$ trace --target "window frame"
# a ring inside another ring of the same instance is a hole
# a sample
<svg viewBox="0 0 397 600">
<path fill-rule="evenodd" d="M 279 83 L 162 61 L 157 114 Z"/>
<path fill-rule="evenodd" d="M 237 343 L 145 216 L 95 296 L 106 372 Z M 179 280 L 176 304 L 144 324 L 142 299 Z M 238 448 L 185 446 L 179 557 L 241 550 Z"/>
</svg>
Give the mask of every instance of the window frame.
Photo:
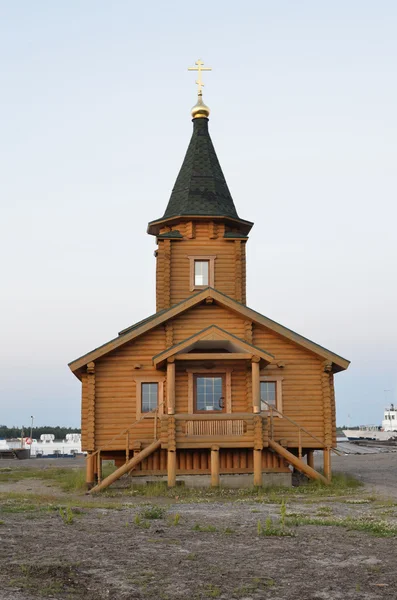
<svg viewBox="0 0 397 600">
<path fill-rule="evenodd" d="M 214 287 L 215 275 L 214 277 L 216 255 L 193 255 L 188 257 L 190 264 L 190 274 L 189 279 L 190 287 L 190 291 L 199 290 L 204 289 L 208 287 Z M 204 285 L 195 285 L 195 261 L 200 262 L 208 262 L 208 284 Z"/>
<path fill-rule="evenodd" d="M 217 373 L 213 372 L 209 373 L 197 373 L 197 372 L 193 374 L 193 414 L 222 414 L 226 412 L 226 374 L 224 373 Z M 224 400 L 222 410 L 198 410 L 197 405 L 197 379 L 200 378 L 205 378 L 203 377 L 213 378 L 217 377 L 222 379 L 222 396 Z"/>
<path fill-rule="evenodd" d="M 282 383 L 285 377 L 274 375 L 264 376 L 260 375 L 260 382 L 274 382 L 276 385 L 276 396 L 275 409 L 281 413 L 283 409 L 282 390 Z M 261 413 L 269 413 L 270 409 L 268 408 L 262 409 L 262 400 L 260 397 L 261 401 Z M 273 415 L 279 418 L 282 418 L 282 416 L 276 412 Z"/>
<path fill-rule="evenodd" d="M 209 369 L 203 368 L 190 368 L 186 369 L 188 376 L 188 414 L 203 414 L 207 413 L 212 414 L 230 414 L 232 411 L 232 396 L 231 387 L 232 373 L 233 369 L 229 367 L 220 368 L 214 367 Z M 199 413 L 195 413 L 194 408 L 195 403 L 194 398 L 195 393 L 194 390 L 194 374 L 205 375 L 216 375 L 220 374 L 225 376 L 225 391 L 224 389 L 225 405 L 223 411 L 200 411 Z"/>
<path fill-rule="evenodd" d="M 142 412 L 142 383 L 158 383 L 158 414 L 163 416 L 164 412 L 164 386 L 165 376 L 160 376 L 155 374 L 151 375 L 147 375 L 134 375 L 133 379 L 136 384 L 136 392 L 135 396 L 136 404 L 136 419 L 138 420 L 143 417 L 150 418 L 155 418 L 155 412 Z"/>
</svg>

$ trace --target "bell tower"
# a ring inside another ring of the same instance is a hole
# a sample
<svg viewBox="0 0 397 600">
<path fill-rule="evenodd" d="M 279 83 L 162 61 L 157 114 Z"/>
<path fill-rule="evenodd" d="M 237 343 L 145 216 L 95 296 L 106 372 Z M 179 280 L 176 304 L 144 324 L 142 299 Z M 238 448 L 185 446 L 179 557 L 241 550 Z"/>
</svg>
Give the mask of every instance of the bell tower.
<svg viewBox="0 0 397 600">
<path fill-rule="evenodd" d="M 190 70 L 198 71 L 198 99 L 191 112 L 193 120 L 193 134 L 163 217 L 149 223 L 148 233 L 156 236 L 158 247 L 156 251 L 156 303 L 157 311 L 169 308 L 206 287 L 212 287 L 242 303 L 246 304 L 246 242 L 253 223 L 240 218 L 237 212 L 211 140 L 208 127 L 210 110 L 203 102 L 201 72 L 211 70 L 203 67 L 203 63 L 200 59 Z"/>
</svg>

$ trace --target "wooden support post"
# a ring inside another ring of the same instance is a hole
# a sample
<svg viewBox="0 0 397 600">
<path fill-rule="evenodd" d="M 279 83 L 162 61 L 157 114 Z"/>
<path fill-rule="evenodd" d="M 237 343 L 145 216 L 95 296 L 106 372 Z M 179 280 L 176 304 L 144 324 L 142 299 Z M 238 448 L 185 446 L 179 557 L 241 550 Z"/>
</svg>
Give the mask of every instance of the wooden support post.
<svg viewBox="0 0 397 600">
<path fill-rule="evenodd" d="M 86 459 L 86 483 L 89 490 L 92 486 L 93 486 L 95 482 L 94 465 L 94 456 L 91 454 L 87 454 Z"/>
<path fill-rule="evenodd" d="M 167 362 L 167 394 L 168 414 L 171 415 L 175 414 L 175 365 L 174 358 L 169 358 Z"/>
<path fill-rule="evenodd" d="M 168 472 L 168 487 L 175 487 L 176 483 L 176 451 L 174 450 L 168 450 L 167 470 Z"/>
<path fill-rule="evenodd" d="M 251 363 L 252 367 L 252 393 L 253 413 L 261 413 L 260 388 L 260 366 L 259 368 L 260 357 L 254 356 Z"/>
<path fill-rule="evenodd" d="M 326 449 L 325 447 L 323 452 L 324 470 L 324 475 L 326 479 L 330 482 L 331 480 L 331 450 L 328 446 Z"/>
<path fill-rule="evenodd" d="M 220 468 L 219 447 L 214 445 L 211 449 L 211 487 L 219 487 L 220 481 Z"/>
<path fill-rule="evenodd" d="M 129 431 L 127 431 L 126 438 L 126 458 L 125 462 L 128 462 L 129 460 Z"/>
<path fill-rule="evenodd" d="M 98 483 L 101 483 L 102 479 L 102 462 L 100 449 L 97 453 L 97 477 Z"/>
<path fill-rule="evenodd" d="M 312 468 L 314 469 L 314 451 L 312 450 L 308 450 L 307 453 L 307 465 Z"/>
<path fill-rule="evenodd" d="M 262 486 L 262 450 L 253 449 L 254 475 L 254 486 Z"/>
</svg>

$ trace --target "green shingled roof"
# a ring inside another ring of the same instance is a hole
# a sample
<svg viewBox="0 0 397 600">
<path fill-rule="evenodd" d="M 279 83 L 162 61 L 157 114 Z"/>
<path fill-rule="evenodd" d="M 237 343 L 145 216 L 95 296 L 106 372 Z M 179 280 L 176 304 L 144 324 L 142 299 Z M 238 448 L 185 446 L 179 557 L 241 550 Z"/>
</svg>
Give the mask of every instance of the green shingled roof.
<svg viewBox="0 0 397 600">
<path fill-rule="evenodd" d="M 173 189 L 163 218 L 179 215 L 208 215 L 227 216 L 238 219 L 239 218 L 208 131 L 208 120 L 204 118 L 193 119 L 193 134 L 183 163 Z"/>
<path fill-rule="evenodd" d="M 193 132 L 190 143 L 163 217 L 149 223 L 149 233 L 154 233 L 153 225 L 176 217 L 193 216 L 225 217 L 238 222 L 248 230 L 252 227 L 252 223 L 242 220 L 238 215 L 215 151 L 208 129 L 208 118 L 195 118 L 193 122 Z"/>
</svg>

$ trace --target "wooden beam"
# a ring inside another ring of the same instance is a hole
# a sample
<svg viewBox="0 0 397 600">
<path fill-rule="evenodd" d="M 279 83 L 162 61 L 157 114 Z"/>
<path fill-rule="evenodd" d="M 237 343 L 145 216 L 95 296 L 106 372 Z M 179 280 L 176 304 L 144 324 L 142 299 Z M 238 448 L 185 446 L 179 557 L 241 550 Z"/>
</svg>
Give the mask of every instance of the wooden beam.
<svg viewBox="0 0 397 600">
<path fill-rule="evenodd" d="M 175 354 L 175 360 L 182 360 L 186 361 L 197 360 L 243 360 L 252 360 L 252 354 L 246 353 L 208 353 L 185 353 Z"/>
<path fill-rule="evenodd" d="M 89 490 L 92 486 L 93 486 L 95 481 L 94 472 L 94 464 L 95 458 L 93 454 L 87 454 L 86 459 L 86 483 Z"/>
<path fill-rule="evenodd" d="M 212 446 L 211 449 L 211 487 L 219 487 L 220 481 L 220 467 L 219 450 L 219 446 Z"/>
<path fill-rule="evenodd" d="M 175 487 L 176 483 L 176 451 L 174 450 L 168 450 L 167 455 L 167 463 L 168 483 L 168 487 Z"/>
<path fill-rule="evenodd" d="M 252 359 L 252 397 L 253 413 L 261 413 L 260 388 L 260 369 L 259 362 L 256 357 Z"/>
<path fill-rule="evenodd" d="M 331 482 L 332 473 L 331 470 L 331 453 L 330 448 L 325 448 L 323 452 L 323 468 L 324 474 L 328 482 Z"/>
<path fill-rule="evenodd" d="M 167 362 L 167 400 L 168 414 L 173 415 L 175 412 L 175 363 L 172 359 Z"/>
<path fill-rule="evenodd" d="M 260 450 L 254 449 L 253 452 L 254 474 L 254 486 L 262 486 L 262 451 Z"/>
</svg>

